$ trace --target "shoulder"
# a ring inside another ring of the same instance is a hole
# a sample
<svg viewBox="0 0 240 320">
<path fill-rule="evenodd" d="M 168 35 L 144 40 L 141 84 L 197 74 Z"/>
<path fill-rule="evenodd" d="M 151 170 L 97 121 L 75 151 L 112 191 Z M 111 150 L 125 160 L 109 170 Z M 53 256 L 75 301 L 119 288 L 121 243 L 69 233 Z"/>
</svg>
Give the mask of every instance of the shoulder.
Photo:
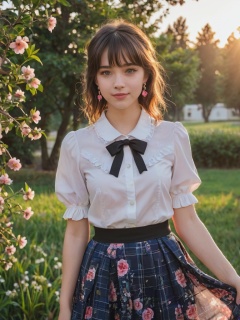
<svg viewBox="0 0 240 320">
<path fill-rule="evenodd" d="M 162 134 L 178 136 L 184 136 L 188 135 L 188 133 L 186 129 L 182 123 L 180 122 L 174 122 L 162 120 L 157 123 L 156 124 L 156 131 Z"/>
<path fill-rule="evenodd" d="M 75 131 L 71 131 L 68 133 L 67 133 L 62 142 L 62 146 L 70 150 L 80 146 L 81 143 L 85 141 L 86 143 L 86 137 L 90 137 L 88 136 L 91 135 L 92 129 L 92 125 L 91 125 L 83 128 L 81 128 Z"/>
</svg>

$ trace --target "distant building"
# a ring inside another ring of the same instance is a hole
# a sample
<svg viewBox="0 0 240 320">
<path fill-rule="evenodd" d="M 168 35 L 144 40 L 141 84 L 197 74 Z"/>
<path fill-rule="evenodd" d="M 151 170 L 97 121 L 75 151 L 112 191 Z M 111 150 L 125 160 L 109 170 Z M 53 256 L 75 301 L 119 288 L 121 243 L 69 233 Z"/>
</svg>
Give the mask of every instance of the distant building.
<svg viewBox="0 0 240 320">
<path fill-rule="evenodd" d="M 239 120 L 239 116 L 237 116 L 235 110 L 230 108 L 226 108 L 226 106 L 222 103 L 217 103 L 213 108 L 211 112 L 209 117 L 209 121 L 222 121 Z M 203 116 L 202 115 L 202 105 L 192 104 L 190 105 L 185 105 L 183 108 L 183 121 L 188 121 L 203 122 L 204 120 Z"/>
</svg>

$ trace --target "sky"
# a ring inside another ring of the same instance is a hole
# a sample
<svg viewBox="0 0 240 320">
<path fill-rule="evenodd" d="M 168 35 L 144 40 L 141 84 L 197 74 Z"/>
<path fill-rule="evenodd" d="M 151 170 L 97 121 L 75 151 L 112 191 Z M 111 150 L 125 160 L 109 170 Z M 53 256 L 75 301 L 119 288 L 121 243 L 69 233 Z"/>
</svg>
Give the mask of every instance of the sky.
<svg viewBox="0 0 240 320">
<path fill-rule="evenodd" d="M 189 36 L 190 40 L 195 41 L 197 35 L 206 24 L 209 23 L 215 33 L 216 31 L 215 38 L 220 40 L 219 46 L 223 47 L 227 41 L 227 39 L 233 31 L 238 38 L 240 33 L 236 31 L 239 26 L 240 28 L 240 0 L 200 0 L 196 1 L 192 0 L 186 0 L 186 2 L 183 6 L 178 5 L 174 7 L 171 6 L 169 15 L 164 19 L 160 27 L 160 32 L 164 32 L 169 24 L 172 25 L 174 21 L 176 21 L 178 17 L 182 16 L 186 19 L 186 23 L 188 27 Z"/>
</svg>

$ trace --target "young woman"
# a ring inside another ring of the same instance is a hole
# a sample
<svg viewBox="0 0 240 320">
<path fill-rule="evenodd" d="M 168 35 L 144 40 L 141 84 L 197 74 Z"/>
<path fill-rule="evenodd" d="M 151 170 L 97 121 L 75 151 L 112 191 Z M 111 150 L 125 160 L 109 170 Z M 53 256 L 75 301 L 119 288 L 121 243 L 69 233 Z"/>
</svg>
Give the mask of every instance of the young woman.
<svg viewBox="0 0 240 320">
<path fill-rule="evenodd" d="M 134 25 L 120 20 L 109 23 L 102 27 L 93 38 L 87 48 L 88 62 L 86 74 L 85 111 L 92 125 L 68 134 L 63 141 L 56 178 L 56 195 L 67 207 L 64 217 L 67 221 L 63 250 L 63 268 L 59 320 L 96 319 L 96 320 L 127 319 L 153 319 L 157 320 L 190 319 L 208 320 L 240 319 L 240 278 L 214 242 L 207 230 L 197 215 L 194 206 L 197 200 L 192 193 L 201 183 L 193 161 L 187 132 L 180 122 L 174 123 L 163 121 L 161 112 L 165 107 L 163 96 L 164 90 L 164 83 L 154 50 L 147 36 Z M 177 233 L 190 249 L 216 276 L 219 280 L 213 278 L 205 274 L 194 264 L 176 235 L 171 232 L 167 221 L 172 218 Z M 89 241 L 89 223 L 95 227 L 95 236 Z"/>
</svg>

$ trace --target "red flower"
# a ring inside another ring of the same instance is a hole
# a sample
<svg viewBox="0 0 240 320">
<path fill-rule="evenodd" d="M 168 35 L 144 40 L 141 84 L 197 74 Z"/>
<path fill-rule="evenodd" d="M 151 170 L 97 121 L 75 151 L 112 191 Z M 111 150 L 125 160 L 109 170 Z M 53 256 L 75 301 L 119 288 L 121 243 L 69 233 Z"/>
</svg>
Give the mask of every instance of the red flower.
<svg viewBox="0 0 240 320">
<path fill-rule="evenodd" d="M 137 299 L 135 299 L 134 302 L 134 309 L 138 311 L 142 309 L 143 308 L 143 304 L 141 303 L 139 298 Z"/>
<path fill-rule="evenodd" d="M 88 306 L 89 307 L 86 307 L 85 315 L 85 319 L 90 319 L 92 316 L 92 307 Z"/>
<path fill-rule="evenodd" d="M 122 259 L 118 261 L 117 270 L 118 270 L 118 274 L 121 278 L 123 276 L 128 272 L 129 266 L 126 260 Z"/>
<path fill-rule="evenodd" d="M 152 309 L 150 308 L 148 308 L 144 310 L 142 314 L 142 319 L 145 320 L 149 320 L 153 319 L 154 315 L 154 313 Z"/>
<path fill-rule="evenodd" d="M 93 267 L 94 268 L 90 268 L 86 276 L 86 280 L 91 281 L 95 278 L 96 269 Z"/>
<path fill-rule="evenodd" d="M 187 310 L 186 313 L 189 319 L 196 319 L 198 317 L 197 313 L 197 309 L 195 304 L 191 305 L 189 305 Z"/>
</svg>

